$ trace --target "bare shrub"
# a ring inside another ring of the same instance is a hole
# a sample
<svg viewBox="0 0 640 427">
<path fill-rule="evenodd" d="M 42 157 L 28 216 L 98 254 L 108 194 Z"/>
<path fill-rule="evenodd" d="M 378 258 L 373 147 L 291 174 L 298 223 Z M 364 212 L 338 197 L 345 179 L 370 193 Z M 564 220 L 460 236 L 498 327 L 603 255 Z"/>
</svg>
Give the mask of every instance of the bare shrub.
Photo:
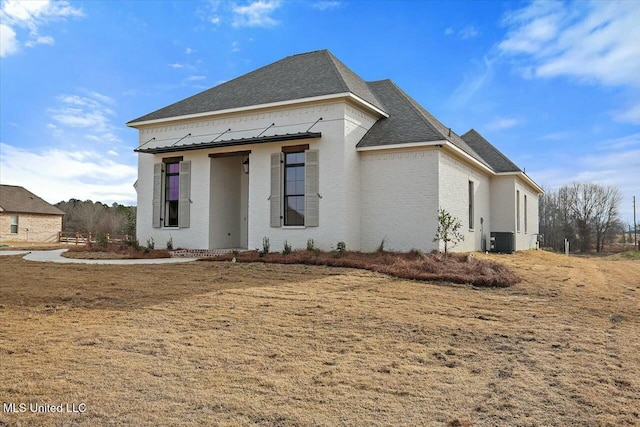
<svg viewBox="0 0 640 427">
<path fill-rule="evenodd" d="M 270 253 L 262 256 L 258 253 L 252 251 L 242 252 L 235 256 L 237 262 L 255 262 L 293 264 L 320 265 L 335 267 L 358 268 L 377 272 L 405 279 L 431 281 L 441 281 L 487 287 L 509 287 L 521 281 L 510 268 L 492 261 L 473 259 L 469 262 L 466 254 L 449 254 L 446 264 L 444 254 L 434 253 L 426 255 L 415 252 L 404 253 L 392 252 L 383 252 L 365 253 L 353 251 L 344 251 L 341 257 L 336 257 L 335 252 L 296 250 L 287 255 L 280 253 Z M 212 261 L 229 261 L 233 258 L 231 254 L 206 259 Z"/>
</svg>

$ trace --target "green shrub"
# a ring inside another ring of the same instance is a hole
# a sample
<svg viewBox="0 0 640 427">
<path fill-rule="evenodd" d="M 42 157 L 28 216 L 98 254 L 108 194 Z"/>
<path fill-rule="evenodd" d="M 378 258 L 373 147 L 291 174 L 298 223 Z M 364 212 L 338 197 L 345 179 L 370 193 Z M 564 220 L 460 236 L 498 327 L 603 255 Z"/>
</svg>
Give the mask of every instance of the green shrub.
<svg viewBox="0 0 640 427">
<path fill-rule="evenodd" d="M 149 237 L 151 238 L 147 239 L 147 249 L 149 250 L 153 250 L 155 246 L 155 243 L 153 237 Z M 145 253 L 148 253 L 148 251 L 145 251 Z"/>
<path fill-rule="evenodd" d="M 134 240 L 129 240 L 128 239 L 127 244 L 137 251 L 140 247 L 139 241 L 136 239 L 132 239 Z"/>
<path fill-rule="evenodd" d="M 103 246 L 107 246 L 109 243 L 110 242 L 109 235 L 105 233 L 99 233 L 96 238 L 96 243 L 99 245 Z"/>
<path fill-rule="evenodd" d="M 438 214 L 438 226 L 436 234 L 432 242 L 444 243 L 444 258 L 446 263 L 449 244 L 452 248 L 458 243 L 464 240 L 464 236 L 460 231 L 462 224 L 458 218 L 453 216 L 444 209 L 439 209 Z"/>
<path fill-rule="evenodd" d="M 173 243 L 172 236 L 169 237 L 171 238 L 167 241 L 166 245 L 166 249 L 169 250 L 173 250 Z"/>
<path fill-rule="evenodd" d="M 283 246 L 283 248 L 282 255 L 286 255 L 284 256 L 291 254 L 292 250 L 292 248 L 290 244 L 285 239 Z"/>
</svg>

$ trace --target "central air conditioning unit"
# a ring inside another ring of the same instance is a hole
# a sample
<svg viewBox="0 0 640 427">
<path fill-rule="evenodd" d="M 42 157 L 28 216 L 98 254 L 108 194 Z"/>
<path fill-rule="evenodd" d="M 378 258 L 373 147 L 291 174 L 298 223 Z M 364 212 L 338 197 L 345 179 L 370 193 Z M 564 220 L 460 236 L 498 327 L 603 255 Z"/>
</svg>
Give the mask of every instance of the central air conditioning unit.
<svg viewBox="0 0 640 427">
<path fill-rule="evenodd" d="M 515 250 L 515 236 L 513 232 L 490 232 L 490 251 L 498 253 L 513 253 Z"/>
</svg>

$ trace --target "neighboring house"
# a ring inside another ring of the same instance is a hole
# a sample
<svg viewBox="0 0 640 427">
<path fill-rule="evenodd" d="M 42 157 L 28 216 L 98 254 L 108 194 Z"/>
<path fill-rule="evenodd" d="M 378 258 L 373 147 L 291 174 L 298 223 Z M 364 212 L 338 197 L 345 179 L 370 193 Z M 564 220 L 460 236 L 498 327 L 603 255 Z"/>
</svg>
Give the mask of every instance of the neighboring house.
<svg viewBox="0 0 640 427">
<path fill-rule="evenodd" d="M 444 208 L 463 221 L 465 240 L 454 249 L 463 251 L 482 250 L 493 232 L 513 232 L 517 250 L 535 248 L 538 230 L 538 198 L 543 189 L 473 129 L 461 137 L 442 124 L 390 80 L 366 82 L 326 50 L 291 56 L 134 120 L 126 124 L 139 130 L 137 233 L 142 243 L 151 237 L 161 247 L 171 238 L 175 247 L 199 249 L 261 248 L 264 236 L 269 238 L 272 250 L 282 250 L 285 240 L 295 248 L 305 248 L 309 238 L 320 248 L 329 249 L 342 240 L 351 250 L 374 251 L 384 239 L 386 249 L 405 251 L 415 248 L 427 251 L 440 248 L 433 240 L 437 226 L 438 208 Z"/>
<path fill-rule="evenodd" d="M 24 242 L 58 242 L 58 233 L 62 230 L 62 218 L 65 213 L 24 188 L 19 186 L 5 185 L 0 185 L 0 241 L 5 242 L 19 241 Z"/>
</svg>

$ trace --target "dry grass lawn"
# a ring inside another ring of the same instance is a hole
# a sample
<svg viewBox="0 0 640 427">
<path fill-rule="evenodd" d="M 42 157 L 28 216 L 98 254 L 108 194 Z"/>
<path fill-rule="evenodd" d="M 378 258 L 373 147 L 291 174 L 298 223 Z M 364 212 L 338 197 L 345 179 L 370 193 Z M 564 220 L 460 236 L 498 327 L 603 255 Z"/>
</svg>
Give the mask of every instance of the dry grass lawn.
<svg viewBox="0 0 640 427">
<path fill-rule="evenodd" d="M 0 257 L 0 402 L 86 403 L 85 414 L 0 413 L 0 425 L 303 425 L 441 425 L 504 426 L 640 425 L 640 261 L 566 257 L 539 251 L 506 255 L 477 255 L 511 265 L 524 282 L 509 288 L 485 288 L 406 281 L 367 271 L 313 266 L 200 262 L 158 266 L 55 265 L 23 261 L 20 257 Z"/>
</svg>

